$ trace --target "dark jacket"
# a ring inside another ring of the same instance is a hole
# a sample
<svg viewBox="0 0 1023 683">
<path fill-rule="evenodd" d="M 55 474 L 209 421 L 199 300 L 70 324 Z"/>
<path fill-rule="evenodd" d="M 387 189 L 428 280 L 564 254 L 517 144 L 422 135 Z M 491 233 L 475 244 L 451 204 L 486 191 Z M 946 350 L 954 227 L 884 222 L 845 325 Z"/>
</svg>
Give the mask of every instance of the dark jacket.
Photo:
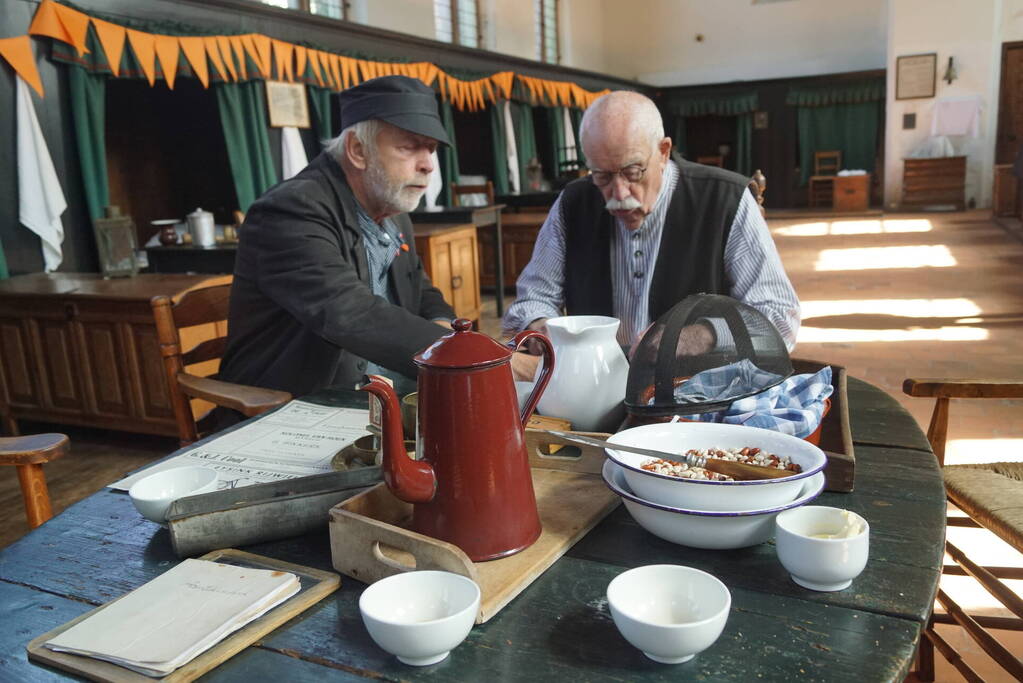
<svg viewBox="0 0 1023 683">
<path fill-rule="evenodd" d="M 747 179 L 733 172 L 684 160 L 676 154 L 672 159 L 679 165 L 680 174 L 666 214 L 649 295 L 648 310 L 651 321 L 657 320 L 661 315 L 687 296 L 698 293 L 730 294 L 724 263 L 724 250 L 742 195 L 746 191 Z M 586 177 L 568 184 L 561 195 L 562 219 L 566 229 L 565 307 L 568 315 L 613 315 L 611 264 L 611 240 L 615 230 L 615 218 L 604 208 L 605 202 L 598 188 Z"/>
<path fill-rule="evenodd" d="M 356 217 L 356 202 L 339 163 L 323 152 L 296 176 L 273 187 L 250 207 L 240 233 L 230 306 L 227 348 L 220 367 L 221 380 L 288 391 L 297 397 L 327 386 L 352 387 L 363 375 L 368 360 L 414 378 L 417 372 L 411 356 L 439 338 L 445 330 L 430 320 L 455 317 L 453 311 L 427 277 L 415 250 L 411 220 L 404 214 L 393 217 L 409 248 L 396 256 L 388 274 L 398 305 L 372 294 L 363 238 Z"/>
</svg>

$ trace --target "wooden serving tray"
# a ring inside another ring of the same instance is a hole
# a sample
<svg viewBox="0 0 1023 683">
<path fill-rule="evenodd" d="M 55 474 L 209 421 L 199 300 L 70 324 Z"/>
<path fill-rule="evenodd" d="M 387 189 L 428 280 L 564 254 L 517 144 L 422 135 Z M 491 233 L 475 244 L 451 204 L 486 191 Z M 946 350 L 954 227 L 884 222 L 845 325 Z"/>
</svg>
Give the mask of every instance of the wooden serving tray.
<svg viewBox="0 0 1023 683">
<path fill-rule="evenodd" d="M 814 373 L 829 365 L 832 369 L 832 382 L 831 409 L 822 421 L 819 446 L 827 457 L 828 463 L 824 471 L 826 479 L 825 490 L 836 492 L 850 492 L 854 490 L 855 470 L 855 459 L 850 424 L 847 393 L 847 372 L 844 366 L 807 359 L 791 358 L 795 374 Z"/>
<path fill-rule="evenodd" d="M 339 588 L 341 578 L 336 574 L 232 549 L 209 552 L 198 559 L 213 561 L 245 567 L 291 572 L 300 578 L 300 591 L 262 616 L 236 631 L 166 676 L 154 678 L 103 660 L 47 649 L 43 644 L 96 612 L 121 599 L 117 599 L 94 609 L 31 641 L 26 648 L 29 660 L 70 672 L 94 681 L 121 683 L 142 683 L 157 680 L 167 683 L 192 681 L 225 661 Z"/>
<path fill-rule="evenodd" d="M 340 503 L 330 510 L 330 538 L 333 567 L 341 573 L 367 583 L 410 570 L 443 570 L 463 575 L 475 581 L 481 588 L 481 601 L 476 623 L 484 623 L 498 612 L 620 503 L 620 498 L 607 488 L 599 474 L 605 457 L 601 449 L 582 447 L 576 457 L 541 455 L 538 441 L 527 438 L 534 488 L 543 531 L 538 540 L 525 550 L 505 558 L 475 563 L 457 546 L 408 530 L 413 505 L 399 500 L 382 484 Z"/>
</svg>

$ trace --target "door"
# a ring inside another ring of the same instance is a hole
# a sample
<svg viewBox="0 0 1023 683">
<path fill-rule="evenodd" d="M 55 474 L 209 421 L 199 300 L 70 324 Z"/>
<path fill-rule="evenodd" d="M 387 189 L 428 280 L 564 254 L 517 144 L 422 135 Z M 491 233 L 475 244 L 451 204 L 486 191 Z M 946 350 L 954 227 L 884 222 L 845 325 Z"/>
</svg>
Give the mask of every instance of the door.
<svg viewBox="0 0 1023 683">
<path fill-rule="evenodd" d="M 996 144 L 996 164 L 1011 164 L 1015 161 L 1020 143 L 1023 139 L 1023 42 L 1003 43 L 999 105 L 998 128 Z"/>
</svg>

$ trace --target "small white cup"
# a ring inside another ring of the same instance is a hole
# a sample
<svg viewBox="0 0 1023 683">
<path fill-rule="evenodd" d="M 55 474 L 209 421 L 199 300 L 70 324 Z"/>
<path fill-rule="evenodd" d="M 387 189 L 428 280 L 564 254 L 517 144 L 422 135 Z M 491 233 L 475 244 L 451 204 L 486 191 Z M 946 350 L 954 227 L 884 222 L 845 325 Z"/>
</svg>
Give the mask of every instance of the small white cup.
<svg viewBox="0 0 1023 683">
<path fill-rule="evenodd" d="M 212 492 L 217 489 L 218 479 L 218 471 L 197 466 L 185 466 L 159 471 L 137 481 L 129 488 L 129 496 L 140 513 L 146 518 L 159 524 L 167 524 L 166 513 L 173 501 L 182 497 Z"/>
<path fill-rule="evenodd" d="M 424 666 L 438 663 L 447 657 L 450 651 L 464 640 L 473 626 L 478 612 L 481 594 L 478 585 L 467 577 L 445 571 L 413 571 L 384 578 L 367 587 L 360 596 L 359 607 L 366 627 L 371 637 L 380 647 L 394 655 L 403 663 L 414 666 Z"/>
<path fill-rule="evenodd" d="M 838 508 L 819 506 L 804 506 L 781 512 L 776 519 L 776 550 L 779 559 L 795 583 L 812 590 L 827 592 L 843 590 L 851 585 L 852 580 L 860 574 L 864 568 L 869 554 L 869 524 L 858 514 Z"/>
<path fill-rule="evenodd" d="M 608 604 L 614 622 L 625 639 L 651 659 L 660 663 L 673 664 L 686 662 L 713 644 L 723 631 L 730 610 L 731 596 L 726 586 L 712 575 L 693 568 L 675 565 L 649 565 L 635 568 L 622 573 L 610 582 L 607 591 Z"/>
</svg>

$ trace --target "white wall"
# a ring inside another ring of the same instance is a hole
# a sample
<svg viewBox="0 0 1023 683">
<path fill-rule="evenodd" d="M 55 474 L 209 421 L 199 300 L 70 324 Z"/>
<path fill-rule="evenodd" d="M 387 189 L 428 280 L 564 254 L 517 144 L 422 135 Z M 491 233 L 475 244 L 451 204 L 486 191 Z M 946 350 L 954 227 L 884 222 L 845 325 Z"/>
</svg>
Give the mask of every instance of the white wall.
<svg viewBox="0 0 1023 683">
<path fill-rule="evenodd" d="M 356 0 L 350 8 L 352 20 L 374 27 L 405 33 L 427 38 L 434 39 L 436 35 L 433 10 L 433 0 Z"/>
<path fill-rule="evenodd" d="M 901 201 L 903 158 L 929 136 L 935 102 L 940 98 L 973 95 L 981 97 L 983 108 L 979 137 L 957 136 L 950 138 L 958 153 L 967 155 L 966 200 L 973 199 L 979 207 L 989 207 L 991 200 L 1001 51 L 1003 10 L 1013 6 L 1016 19 L 1004 27 L 1009 32 L 1023 32 L 1022 0 L 942 0 L 938 12 L 934 0 L 889 0 L 888 90 L 886 116 L 885 200 L 887 207 L 895 207 Z M 937 82 L 935 98 L 908 100 L 895 100 L 895 71 L 897 56 L 937 52 Z M 942 80 L 949 56 L 953 56 L 959 76 L 951 85 Z M 916 113 L 916 129 L 902 130 L 904 113 Z"/>
<path fill-rule="evenodd" d="M 566 66 L 589 70 L 600 73 L 614 73 L 610 68 L 609 56 L 616 50 L 612 42 L 605 39 L 605 7 L 612 4 L 598 0 L 562 0 L 559 4 L 560 18 L 561 63 Z"/>
<path fill-rule="evenodd" d="M 885 33 L 885 0 L 791 0 L 753 4 L 748 0 L 641 0 L 637 2 L 606 2 L 604 19 L 607 69 L 616 75 L 662 87 L 826 74 L 884 68 L 886 54 Z M 703 42 L 697 42 L 696 34 L 703 34 Z"/>
</svg>

